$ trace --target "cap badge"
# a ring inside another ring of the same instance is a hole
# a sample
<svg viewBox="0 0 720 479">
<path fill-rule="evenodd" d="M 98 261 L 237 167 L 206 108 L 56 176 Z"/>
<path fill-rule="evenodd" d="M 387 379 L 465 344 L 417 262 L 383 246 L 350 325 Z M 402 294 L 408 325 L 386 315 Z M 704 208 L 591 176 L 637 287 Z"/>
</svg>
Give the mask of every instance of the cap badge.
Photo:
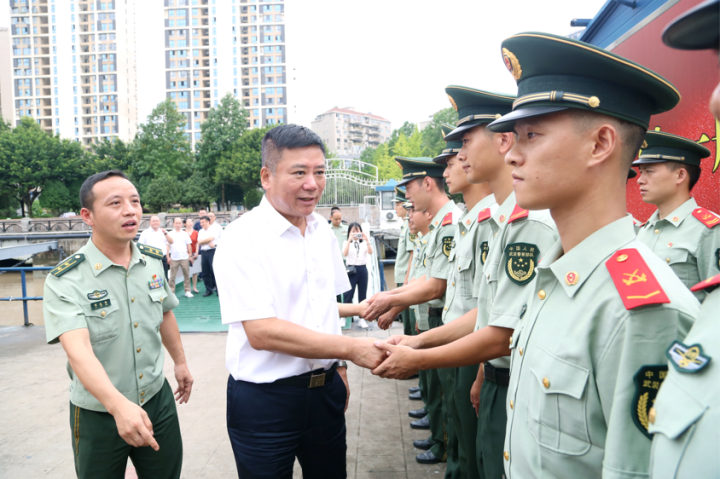
<svg viewBox="0 0 720 479">
<path fill-rule="evenodd" d="M 594 96 L 591 96 L 588 100 L 588 105 L 592 108 L 596 108 L 600 105 L 600 101 L 598 97 Z"/>
<path fill-rule="evenodd" d="M 572 286 L 576 284 L 577 284 L 579 277 L 577 273 L 573 271 L 567 273 L 565 277 L 565 281 L 568 286 Z"/>
<path fill-rule="evenodd" d="M 647 141 L 643 141 L 642 145 L 641 146 L 642 149 L 646 149 L 648 148 L 648 144 Z"/>
<path fill-rule="evenodd" d="M 520 80 L 522 73 L 521 67 L 519 62 L 515 55 L 506 48 L 502 49 L 504 63 L 509 72 L 511 73 L 516 81 Z"/>
<path fill-rule="evenodd" d="M 455 110 L 456 111 L 458 111 L 458 107 L 456 103 L 452 97 L 448 94 L 447 96 L 451 104 Z"/>
</svg>

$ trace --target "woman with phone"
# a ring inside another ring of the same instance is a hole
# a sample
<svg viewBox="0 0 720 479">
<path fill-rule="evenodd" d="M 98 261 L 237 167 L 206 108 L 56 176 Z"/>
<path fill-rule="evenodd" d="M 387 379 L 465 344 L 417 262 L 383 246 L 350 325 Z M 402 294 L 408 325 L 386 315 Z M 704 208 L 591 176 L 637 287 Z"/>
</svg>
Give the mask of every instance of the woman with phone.
<svg viewBox="0 0 720 479">
<path fill-rule="evenodd" d="M 349 224 L 347 240 L 343 243 L 342 253 L 346 260 L 346 267 L 351 285 L 351 289 L 344 293 L 343 303 L 352 303 L 356 287 L 358 288 L 358 302 L 363 302 L 366 298 L 368 279 L 367 265 L 368 256 L 373 254 L 372 247 L 367 236 L 363 231 L 359 223 L 356 222 Z M 367 323 L 364 318 L 360 318 L 360 325 L 363 329 L 368 327 Z"/>
</svg>

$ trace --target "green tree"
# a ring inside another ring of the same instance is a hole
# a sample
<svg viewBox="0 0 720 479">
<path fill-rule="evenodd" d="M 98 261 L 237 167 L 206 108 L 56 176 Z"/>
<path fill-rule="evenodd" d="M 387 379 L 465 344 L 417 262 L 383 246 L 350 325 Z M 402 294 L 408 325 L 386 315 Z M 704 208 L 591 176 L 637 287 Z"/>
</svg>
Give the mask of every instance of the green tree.
<svg viewBox="0 0 720 479">
<path fill-rule="evenodd" d="M 176 177 L 171 177 L 166 173 L 151 180 L 147 188 L 147 192 L 142 199 L 152 212 L 159 212 L 164 211 L 172 204 L 179 202 L 182 195 L 182 191 L 181 184 Z"/>
<path fill-rule="evenodd" d="M 132 152 L 133 142 L 127 143 L 118 138 L 113 139 L 103 138 L 98 143 L 93 143 L 90 149 L 92 155 L 88 155 L 90 160 L 86 163 L 83 174 L 87 176 L 98 172 L 116 169 L 124 172 L 132 177 L 133 150 Z"/>
<path fill-rule="evenodd" d="M 458 119 L 458 113 L 451 107 L 439 111 L 434 114 L 431 123 L 422 130 L 422 145 L 425 156 L 434 157 L 441 153 L 445 148 L 445 143 L 440 126 L 442 124 L 455 125 Z"/>
<path fill-rule="evenodd" d="M 402 176 L 402 171 L 398 165 L 393 155 L 390 153 L 389 148 L 386 144 L 381 144 L 376 148 L 374 156 L 376 163 L 375 163 L 378 167 L 378 175 L 380 180 L 387 180 L 392 178 L 397 179 Z"/>
<path fill-rule="evenodd" d="M 259 205 L 263 195 L 263 190 L 258 188 L 254 188 L 247 191 L 244 196 L 243 200 L 243 204 L 247 210 L 249 210 Z"/>
<path fill-rule="evenodd" d="M 224 152 L 217 161 L 215 176 L 213 180 L 217 183 L 227 183 L 242 187 L 246 192 L 254 188 L 260 188 L 261 150 L 262 139 L 267 131 L 276 125 L 271 125 L 261 128 L 248 130 L 234 143 L 229 151 Z"/>
<path fill-rule="evenodd" d="M 419 157 L 423 156 L 423 149 L 422 144 L 423 136 L 416 126 L 413 124 L 413 129 L 410 135 L 406 135 L 404 131 L 400 133 L 396 142 L 390 149 L 393 156 L 412 157 Z"/>
<path fill-rule="evenodd" d="M 197 208 L 204 206 L 208 206 L 211 202 L 215 200 L 214 185 L 212 181 L 203 172 L 196 171 L 184 181 L 181 188 L 182 192 L 181 198 L 184 205 L 190 206 Z"/>
</svg>

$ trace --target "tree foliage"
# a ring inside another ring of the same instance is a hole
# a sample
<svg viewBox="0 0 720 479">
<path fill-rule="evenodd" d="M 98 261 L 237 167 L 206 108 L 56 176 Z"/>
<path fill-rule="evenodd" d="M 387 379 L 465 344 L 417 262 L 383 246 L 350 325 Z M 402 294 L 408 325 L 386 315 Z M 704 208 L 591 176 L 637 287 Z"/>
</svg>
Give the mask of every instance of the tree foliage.
<svg viewBox="0 0 720 479">
<path fill-rule="evenodd" d="M 242 137 L 247 128 L 248 118 L 248 113 L 239 101 L 232 94 L 227 93 L 220 101 L 217 107 L 211 109 L 207 119 L 201 125 L 202 138 L 197 147 L 197 166 L 211 178 L 216 178 L 216 167 L 219 160 L 222 155 L 232 149 L 234 143 Z"/>
<path fill-rule="evenodd" d="M 262 139 L 267 131 L 275 126 L 271 125 L 263 128 L 253 129 L 248 131 L 234 142 L 230 150 L 223 152 L 217 163 L 214 180 L 217 183 L 227 183 L 239 186 L 246 190 L 260 187 L 261 151 Z"/>
<path fill-rule="evenodd" d="M 445 143 L 441 128 L 441 124 L 447 124 L 452 126 L 456 125 L 458 118 L 458 114 L 451 106 L 435 113 L 430 124 L 423 129 L 422 134 L 423 139 L 422 144 L 424 156 L 434 157 L 441 153 L 445 148 Z"/>
</svg>

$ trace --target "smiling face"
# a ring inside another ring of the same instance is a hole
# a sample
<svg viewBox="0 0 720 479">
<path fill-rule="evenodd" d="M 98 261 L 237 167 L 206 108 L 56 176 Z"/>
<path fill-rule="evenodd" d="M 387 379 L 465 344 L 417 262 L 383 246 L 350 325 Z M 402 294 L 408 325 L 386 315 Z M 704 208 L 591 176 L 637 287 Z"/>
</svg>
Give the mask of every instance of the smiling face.
<svg viewBox="0 0 720 479">
<path fill-rule="evenodd" d="M 131 241 L 138 233 L 140 219 L 142 215 L 142 209 L 139 195 L 135 187 L 129 180 L 119 177 L 111 177 L 95 184 L 92 189 L 94 199 L 92 209 L 85 208 L 81 209 L 81 215 L 86 223 L 93 228 L 93 236 L 101 237 L 106 242 L 116 242 Z"/>
<path fill-rule="evenodd" d="M 667 167 L 667 163 L 651 163 L 639 167 L 639 175 L 637 182 L 642 199 L 646 203 L 657 205 L 672 197 L 677 192 L 677 186 L 680 182 L 679 175 L 684 174 L 682 169 L 677 169 L 674 171 Z"/>
<path fill-rule="evenodd" d="M 458 159 L 457 155 L 450 157 L 447 161 L 447 165 L 442 176 L 445 178 L 445 182 L 448 187 L 450 194 L 457 194 L 466 191 L 470 184 L 468 181 L 468 176 L 463 168 L 463 164 Z"/>
<path fill-rule="evenodd" d="M 266 192 L 266 197 L 277 211 L 292 223 L 295 223 L 313 212 L 321 196 L 326 184 L 325 171 L 325 158 L 321 149 L 316 146 L 309 146 L 300 148 L 284 150 L 273 174 L 268 167 L 263 167 L 261 171 L 262 185 Z"/>
</svg>

